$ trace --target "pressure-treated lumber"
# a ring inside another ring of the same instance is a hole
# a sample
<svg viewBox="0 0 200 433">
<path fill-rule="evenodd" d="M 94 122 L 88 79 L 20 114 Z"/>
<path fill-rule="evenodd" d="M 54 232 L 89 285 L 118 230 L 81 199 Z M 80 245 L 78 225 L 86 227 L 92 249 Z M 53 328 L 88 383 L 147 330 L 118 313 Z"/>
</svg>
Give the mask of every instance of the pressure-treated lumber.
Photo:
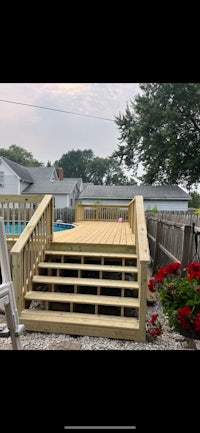
<svg viewBox="0 0 200 433">
<path fill-rule="evenodd" d="M 124 339 L 145 342 L 146 338 L 146 329 L 139 329 L 139 321 L 135 318 L 128 318 L 113 316 L 98 315 L 79 313 L 60 312 L 40 310 L 26 310 L 26 309 L 21 312 L 20 319 L 25 325 L 27 330 L 31 330 L 41 332 L 56 332 L 72 335 L 92 336 L 109 338 Z"/>
<path fill-rule="evenodd" d="M 49 276 L 35 275 L 32 280 L 32 283 L 39 284 L 46 284 L 69 285 L 75 285 L 92 287 L 96 287 L 100 286 L 102 287 L 123 288 L 121 287 L 128 289 L 138 289 L 139 287 L 138 282 L 136 281 L 119 280 L 103 279 L 84 278 L 64 277 Z"/>
<path fill-rule="evenodd" d="M 115 296 L 91 295 L 84 294 L 64 293 L 55 292 L 37 291 L 30 291 L 25 295 L 25 299 L 28 300 L 45 301 L 54 302 L 73 303 L 84 304 L 99 305 L 118 306 L 122 306 L 130 308 L 139 308 L 139 298 L 132 298 Z"/>
</svg>

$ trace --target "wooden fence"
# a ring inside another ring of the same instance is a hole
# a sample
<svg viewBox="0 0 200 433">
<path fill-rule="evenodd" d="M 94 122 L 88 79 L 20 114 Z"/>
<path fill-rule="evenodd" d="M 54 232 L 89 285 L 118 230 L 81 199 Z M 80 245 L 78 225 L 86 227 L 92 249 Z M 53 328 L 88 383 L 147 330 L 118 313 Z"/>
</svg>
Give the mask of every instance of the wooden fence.
<svg viewBox="0 0 200 433">
<path fill-rule="evenodd" d="M 54 221 L 61 220 L 62 220 L 63 223 L 74 223 L 75 221 L 75 208 L 70 208 L 64 207 L 66 208 L 55 208 L 54 211 Z"/>
<path fill-rule="evenodd" d="M 198 249 L 198 244 L 200 240 L 197 235 L 195 235 L 194 230 L 200 230 L 200 217 L 193 214 L 169 213 L 165 212 L 165 213 L 150 214 L 146 213 L 146 222 L 149 245 L 152 267 L 152 273 L 155 274 L 160 268 L 173 262 L 180 263 L 185 267 L 189 263 L 195 260 L 200 261 L 200 248 Z"/>
</svg>

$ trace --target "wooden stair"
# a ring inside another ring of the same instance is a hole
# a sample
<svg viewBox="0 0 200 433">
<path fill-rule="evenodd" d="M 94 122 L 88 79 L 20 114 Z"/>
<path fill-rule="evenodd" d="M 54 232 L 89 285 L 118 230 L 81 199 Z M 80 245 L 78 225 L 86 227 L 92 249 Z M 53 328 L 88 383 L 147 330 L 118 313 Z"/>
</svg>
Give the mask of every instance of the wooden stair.
<svg viewBox="0 0 200 433">
<path fill-rule="evenodd" d="M 144 342 L 145 340 L 145 333 L 139 330 L 139 321 L 133 318 L 125 318 L 113 316 L 97 315 L 76 313 L 72 313 L 41 310 L 23 310 L 21 314 L 21 319 L 25 325 L 26 329 L 30 329 L 34 331 L 45 332 L 62 333 L 74 335 L 91 336 L 121 339 L 134 340 Z"/>
<path fill-rule="evenodd" d="M 32 300 L 48 302 L 53 302 L 53 301 L 57 302 L 73 304 L 81 304 L 102 305 L 106 305 L 124 307 L 139 308 L 139 301 L 138 299 L 122 297 L 112 296 L 105 296 L 91 295 L 68 293 L 67 294 L 63 293 L 55 292 L 57 293 L 51 292 L 41 292 L 29 291 L 25 296 L 25 300 Z"/>
<path fill-rule="evenodd" d="M 123 288 L 130 289 L 130 290 L 134 288 L 138 289 L 138 283 L 133 281 L 128 281 L 105 279 L 92 278 L 62 277 L 57 276 L 53 277 L 44 276 L 42 275 L 37 275 L 39 276 L 34 276 L 32 280 L 32 284 L 44 284 L 49 285 L 51 286 L 53 291 L 53 286 L 56 285 L 62 285 L 67 286 L 71 285 L 75 286 L 104 287 Z"/>
<path fill-rule="evenodd" d="M 24 308 L 20 315 L 20 321 L 24 324 L 26 329 L 43 332 L 56 332 L 77 335 L 85 335 L 141 341 L 146 341 L 146 330 L 139 327 L 140 310 L 137 254 L 115 253 L 101 253 L 84 251 L 61 251 L 47 250 L 45 254 L 45 260 L 38 265 L 39 274 L 32 276 L 32 289 L 24 295 Z M 39 302 L 43 309 L 31 309 L 32 301 Z"/>
</svg>

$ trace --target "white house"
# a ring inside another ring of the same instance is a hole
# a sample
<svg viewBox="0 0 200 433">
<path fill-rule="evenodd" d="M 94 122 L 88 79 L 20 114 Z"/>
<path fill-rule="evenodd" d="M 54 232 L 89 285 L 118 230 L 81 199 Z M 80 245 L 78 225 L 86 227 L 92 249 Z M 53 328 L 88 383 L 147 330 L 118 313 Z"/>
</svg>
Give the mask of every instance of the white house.
<svg viewBox="0 0 200 433">
<path fill-rule="evenodd" d="M 93 204 L 97 202 L 101 204 L 126 205 L 137 195 L 142 195 L 143 197 L 145 210 L 154 208 L 155 207 L 160 211 L 186 211 L 188 208 L 188 202 L 192 198 L 177 185 L 155 185 L 139 186 L 135 185 L 131 186 L 105 186 L 88 184 L 84 190 L 79 194 L 79 202 L 83 204 Z"/>
<path fill-rule="evenodd" d="M 81 178 L 63 178 L 63 171 L 60 167 L 58 175 L 54 166 L 52 167 L 25 167 L 0 155 L 0 194 L 53 194 L 55 198 L 55 208 L 74 207 L 76 199 L 83 188 L 83 183 Z"/>
</svg>

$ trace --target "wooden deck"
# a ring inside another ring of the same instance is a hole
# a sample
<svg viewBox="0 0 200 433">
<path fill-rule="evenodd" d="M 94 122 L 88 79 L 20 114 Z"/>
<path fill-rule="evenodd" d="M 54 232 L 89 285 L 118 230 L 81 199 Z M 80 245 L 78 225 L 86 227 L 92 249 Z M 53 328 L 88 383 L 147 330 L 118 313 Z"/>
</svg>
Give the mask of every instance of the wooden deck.
<svg viewBox="0 0 200 433">
<path fill-rule="evenodd" d="M 76 228 L 64 231 L 58 232 L 54 232 L 53 241 L 57 242 L 75 244 L 83 243 L 84 244 L 95 244 L 112 245 L 116 245 L 135 246 L 135 235 L 131 231 L 130 226 L 128 222 L 124 222 L 96 221 L 82 221 L 78 223 Z"/>
<path fill-rule="evenodd" d="M 59 232 L 53 232 L 53 221 L 54 201 L 52 195 L 45 195 L 18 240 L 15 239 L 9 242 L 15 242 L 10 252 L 11 258 L 13 284 L 15 288 L 16 300 L 20 321 L 27 330 L 43 332 L 57 332 L 72 335 L 84 335 L 145 341 L 146 337 L 146 308 L 147 268 L 150 261 L 142 195 L 134 197 L 127 207 L 127 215 L 128 221 L 119 222 L 121 207 L 98 206 L 90 216 L 91 206 L 80 205 L 76 212 L 76 228 Z M 42 311 L 32 309 L 31 301 L 39 301 Z"/>
</svg>

